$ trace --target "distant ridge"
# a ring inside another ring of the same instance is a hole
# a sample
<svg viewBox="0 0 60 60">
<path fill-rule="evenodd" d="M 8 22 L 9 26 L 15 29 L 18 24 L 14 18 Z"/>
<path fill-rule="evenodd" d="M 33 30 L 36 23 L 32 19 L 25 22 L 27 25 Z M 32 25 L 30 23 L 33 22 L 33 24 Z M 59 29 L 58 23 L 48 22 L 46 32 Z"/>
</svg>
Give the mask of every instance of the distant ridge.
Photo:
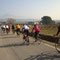
<svg viewBox="0 0 60 60">
<path fill-rule="evenodd" d="M 16 22 L 24 22 L 35 21 L 40 21 L 40 19 L 16 19 Z M 0 21 L 2 21 L 3 22 L 8 20 L 8 18 L 6 19 L 0 19 Z"/>
<path fill-rule="evenodd" d="M 41 21 L 41 19 L 16 19 L 16 22 L 19 23 L 24 23 L 37 21 Z M 4 22 L 8 20 L 8 18 L 4 18 L 6 19 L 0 19 L 0 22 Z M 60 20 L 53 20 L 57 23 L 60 23 Z"/>
<path fill-rule="evenodd" d="M 55 20 L 56 23 L 60 23 L 60 20 Z"/>
</svg>

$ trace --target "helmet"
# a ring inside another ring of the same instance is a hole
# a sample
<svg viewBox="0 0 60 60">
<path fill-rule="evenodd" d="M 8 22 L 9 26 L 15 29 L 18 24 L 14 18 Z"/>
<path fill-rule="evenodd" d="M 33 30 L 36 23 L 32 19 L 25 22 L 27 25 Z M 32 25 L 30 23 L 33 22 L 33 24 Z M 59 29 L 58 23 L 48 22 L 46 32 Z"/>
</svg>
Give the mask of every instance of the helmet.
<svg viewBox="0 0 60 60">
<path fill-rule="evenodd" d="M 35 27 L 37 24 L 34 24 Z"/>
</svg>

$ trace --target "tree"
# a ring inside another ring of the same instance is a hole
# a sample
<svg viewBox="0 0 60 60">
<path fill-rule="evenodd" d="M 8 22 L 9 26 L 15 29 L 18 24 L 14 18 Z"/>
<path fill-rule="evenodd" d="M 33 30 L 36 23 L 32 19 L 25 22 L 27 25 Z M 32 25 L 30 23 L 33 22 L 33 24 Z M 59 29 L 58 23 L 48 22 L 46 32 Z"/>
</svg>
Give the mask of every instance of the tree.
<svg viewBox="0 0 60 60">
<path fill-rule="evenodd" d="M 41 19 L 43 20 L 41 20 L 42 24 L 52 24 L 53 23 L 53 19 L 52 21 L 51 17 L 47 16 L 43 16 Z"/>
</svg>

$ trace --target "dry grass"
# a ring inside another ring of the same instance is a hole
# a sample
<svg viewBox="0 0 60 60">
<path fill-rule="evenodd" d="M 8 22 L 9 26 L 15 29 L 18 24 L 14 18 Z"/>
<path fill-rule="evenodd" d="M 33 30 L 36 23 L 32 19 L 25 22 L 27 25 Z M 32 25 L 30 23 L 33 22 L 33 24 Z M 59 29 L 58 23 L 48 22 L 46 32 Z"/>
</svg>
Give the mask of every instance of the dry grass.
<svg viewBox="0 0 60 60">
<path fill-rule="evenodd" d="M 40 34 L 51 35 L 52 36 L 57 33 L 57 29 L 58 30 L 56 25 L 39 25 L 40 30 Z M 31 26 L 30 29 L 30 33 L 32 29 L 32 28 Z"/>
</svg>

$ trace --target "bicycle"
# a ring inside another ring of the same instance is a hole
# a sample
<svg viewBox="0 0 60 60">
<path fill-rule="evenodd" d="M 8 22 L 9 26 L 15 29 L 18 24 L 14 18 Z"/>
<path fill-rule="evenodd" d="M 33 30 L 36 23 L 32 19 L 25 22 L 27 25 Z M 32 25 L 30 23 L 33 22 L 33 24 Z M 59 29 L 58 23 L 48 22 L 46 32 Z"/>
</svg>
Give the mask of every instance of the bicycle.
<svg viewBox="0 0 60 60">
<path fill-rule="evenodd" d="M 56 49 L 59 53 L 60 51 L 60 39 L 56 39 L 55 46 Z"/>
<path fill-rule="evenodd" d="M 20 36 L 20 29 L 18 29 L 16 30 L 17 36 Z"/>
<path fill-rule="evenodd" d="M 9 33 L 9 29 L 7 27 L 6 29 L 6 33 L 8 34 Z"/>
<path fill-rule="evenodd" d="M 41 39 L 39 38 L 41 38 L 38 33 L 37 38 L 34 36 L 36 34 L 32 32 L 32 34 L 31 32 L 32 36 L 36 39 L 35 40 L 33 43 L 37 42 L 38 41 L 39 46 L 41 43 Z"/>
<path fill-rule="evenodd" d="M 27 34 L 25 32 L 23 36 L 24 42 L 25 44 L 26 42 L 28 46 L 29 44 L 29 38 Z"/>
<path fill-rule="evenodd" d="M 12 29 L 12 33 L 15 34 L 15 29 Z"/>
<path fill-rule="evenodd" d="M 55 37 L 56 41 L 55 42 L 55 46 L 56 50 L 60 53 L 60 39 L 58 38 L 59 34 L 58 37 L 55 33 L 53 36 Z"/>
<path fill-rule="evenodd" d="M 2 32 L 5 33 L 5 28 L 1 27 Z"/>
<path fill-rule="evenodd" d="M 18 30 L 17 35 L 18 36 L 20 36 L 20 32 Z"/>
</svg>

